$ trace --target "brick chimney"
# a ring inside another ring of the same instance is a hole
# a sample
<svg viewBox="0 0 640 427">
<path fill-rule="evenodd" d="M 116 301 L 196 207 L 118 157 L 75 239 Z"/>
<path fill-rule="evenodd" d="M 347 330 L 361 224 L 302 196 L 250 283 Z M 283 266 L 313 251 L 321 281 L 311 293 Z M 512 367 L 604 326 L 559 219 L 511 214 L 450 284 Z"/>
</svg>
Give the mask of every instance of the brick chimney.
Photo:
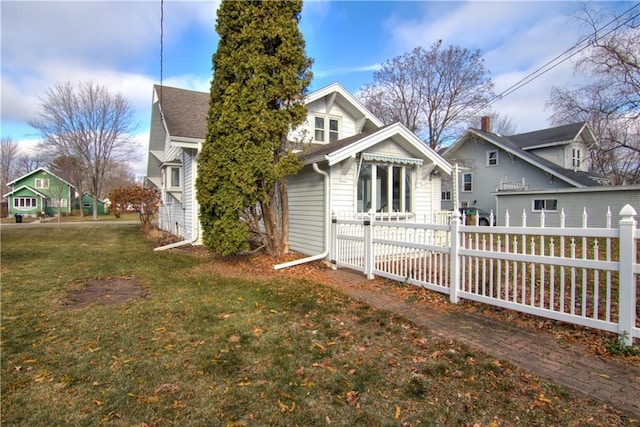
<svg viewBox="0 0 640 427">
<path fill-rule="evenodd" d="M 481 119 L 481 130 L 487 132 L 491 132 L 491 128 L 490 117 L 488 116 L 482 116 Z"/>
</svg>

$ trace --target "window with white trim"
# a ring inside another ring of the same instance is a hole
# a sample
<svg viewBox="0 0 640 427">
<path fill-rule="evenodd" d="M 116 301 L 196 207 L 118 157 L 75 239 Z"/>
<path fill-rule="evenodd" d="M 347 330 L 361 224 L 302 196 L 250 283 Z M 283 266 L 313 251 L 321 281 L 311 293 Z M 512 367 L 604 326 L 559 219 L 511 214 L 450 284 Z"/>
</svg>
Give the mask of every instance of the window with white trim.
<svg viewBox="0 0 640 427">
<path fill-rule="evenodd" d="M 444 201 L 450 201 L 452 200 L 451 191 L 447 191 L 449 190 L 445 191 L 442 191 L 441 194 L 441 200 Z"/>
<path fill-rule="evenodd" d="M 491 150 L 486 152 L 486 166 L 488 167 L 497 166 L 498 164 L 498 150 Z"/>
<path fill-rule="evenodd" d="M 164 171 L 165 184 L 165 188 L 169 191 L 180 191 L 182 188 L 182 167 L 178 166 L 167 166 Z"/>
<path fill-rule="evenodd" d="M 465 192 L 471 192 L 473 188 L 473 177 L 471 173 L 465 173 L 463 174 L 462 187 L 462 191 Z"/>
<path fill-rule="evenodd" d="M 581 150 L 578 148 L 573 148 L 572 153 L 572 167 L 575 168 L 580 168 L 581 166 Z"/>
<path fill-rule="evenodd" d="M 537 212 L 547 211 L 548 212 L 557 212 L 558 208 L 558 203 L 557 199 L 532 199 L 532 211 Z"/>
<path fill-rule="evenodd" d="M 320 116 L 315 116 L 314 125 L 314 140 L 317 142 L 336 142 L 339 138 L 339 121 L 338 119 Z"/>
<path fill-rule="evenodd" d="M 35 188 L 38 189 L 48 189 L 49 187 L 49 179 L 43 178 L 36 178 L 35 181 Z"/>
<path fill-rule="evenodd" d="M 32 208 L 37 207 L 37 199 L 33 197 L 18 197 L 14 198 L 14 207 L 17 208 Z"/>
<path fill-rule="evenodd" d="M 408 213 L 412 211 L 412 176 L 414 168 L 410 166 L 402 165 L 364 162 L 360 167 L 357 185 L 357 212 L 368 212 L 372 210 L 376 212 L 391 212 Z"/>
</svg>

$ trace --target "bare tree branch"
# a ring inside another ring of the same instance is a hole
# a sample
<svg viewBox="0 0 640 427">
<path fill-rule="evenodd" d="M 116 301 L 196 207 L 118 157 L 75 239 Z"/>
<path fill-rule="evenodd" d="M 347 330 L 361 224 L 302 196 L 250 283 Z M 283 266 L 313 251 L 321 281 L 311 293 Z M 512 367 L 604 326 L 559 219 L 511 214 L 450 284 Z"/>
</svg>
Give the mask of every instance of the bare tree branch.
<svg viewBox="0 0 640 427">
<path fill-rule="evenodd" d="M 106 88 L 90 82 L 82 82 L 74 86 L 71 82 L 57 84 L 48 90 L 40 100 L 41 108 L 35 119 L 29 124 L 39 131 L 42 137 L 40 149 L 52 156 L 63 156 L 79 159 L 80 166 L 87 172 L 88 182 L 88 189 L 93 198 L 93 217 L 97 219 L 97 200 L 102 191 L 108 168 L 131 159 L 136 151 L 131 136 L 136 127 L 133 118 L 133 110 L 128 100 L 120 94 L 112 94 Z"/>
<path fill-rule="evenodd" d="M 386 124 L 399 121 L 412 131 L 424 138 L 432 148 L 437 148 L 442 143 L 455 137 L 466 123 L 471 113 L 483 106 L 493 95 L 493 85 L 478 49 L 473 51 L 457 46 L 443 46 L 440 40 L 433 44 L 429 50 L 419 47 L 410 52 L 387 61 L 380 70 L 374 73 L 374 81 L 362 88 L 360 97 L 365 105 Z"/>
</svg>

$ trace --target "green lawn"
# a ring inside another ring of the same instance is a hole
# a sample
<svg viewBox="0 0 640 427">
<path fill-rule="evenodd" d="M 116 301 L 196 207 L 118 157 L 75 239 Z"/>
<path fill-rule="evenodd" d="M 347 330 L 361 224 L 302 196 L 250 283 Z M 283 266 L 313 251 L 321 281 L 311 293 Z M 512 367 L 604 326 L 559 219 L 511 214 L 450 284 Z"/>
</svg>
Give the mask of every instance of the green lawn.
<svg viewBox="0 0 640 427">
<path fill-rule="evenodd" d="M 633 423 L 601 403 L 587 401 L 502 361 L 472 351 L 458 343 L 430 335 L 405 320 L 350 299 L 323 284 L 299 280 L 239 280 L 211 274 L 214 259 L 177 251 L 155 252 L 138 226 L 122 225 L 106 227 L 93 225 L 72 227 L 4 227 L 1 237 L 2 306 L 1 425 L 177 425 L 181 426 L 326 425 L 489 425 L 624 425 Z M 135 278 L 148 290 L 148 297 L 117 305 L 95 304 L 72 311 L 61 302 L 92 278 Z"/>
</svg>

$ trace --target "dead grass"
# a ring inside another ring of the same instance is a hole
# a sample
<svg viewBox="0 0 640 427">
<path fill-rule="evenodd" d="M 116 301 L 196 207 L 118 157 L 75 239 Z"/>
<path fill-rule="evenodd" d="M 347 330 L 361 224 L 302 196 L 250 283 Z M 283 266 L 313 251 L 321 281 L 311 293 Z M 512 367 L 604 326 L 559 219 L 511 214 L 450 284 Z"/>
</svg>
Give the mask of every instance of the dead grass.
<svg viewBox="0 0 640 427">
<path fill-rule="evenodd" d="M 454 341 L 429 334 L 403 318 L 349 298 L 320 281 L 322 266 L 306 264 L 277 274 L 263 257 L 216 258 L 203 251 L 175 250 L 155 253 L 135 226 L 2 230 L 2 425 L 195 425 L 408 425 L 630 425 L 636 423 L 609 406 L 571 394 L 508 363 L 474 351 Z M 59 301 L 95 278 L 134 278 L 148 291 L 148 297 L 110 305 L 96 303 L 69 311 Z M 333 280 L 353 280 L 347 276 Z"/>
</svg>

